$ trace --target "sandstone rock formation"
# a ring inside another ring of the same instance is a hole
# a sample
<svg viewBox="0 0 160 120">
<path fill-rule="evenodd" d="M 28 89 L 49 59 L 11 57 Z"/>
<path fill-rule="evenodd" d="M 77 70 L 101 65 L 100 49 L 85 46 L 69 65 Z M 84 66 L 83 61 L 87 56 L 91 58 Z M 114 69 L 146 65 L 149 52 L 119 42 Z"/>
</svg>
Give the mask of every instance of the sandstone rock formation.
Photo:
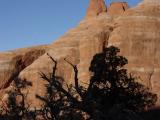
<svg viewBox="0 0 160 120">
<path fill-rule="evenodd" d="M 16 77 L 21 79 L 25 79 L 32 82 L 32 86 L 28 88 L 29 93 L 28 98 L 29 102 L 34 106 L 39 106 L 41 102 L 37 102 L 35 98 L 35 94 L 43 95 L 45 91 L 44 84 L 45 84 L 40 78 L 39 72 L 51 73 L 53 64 L 52 62 L 46 54 L 47 52 L 58 61 L 58 65 L 57 74 L 63 78 L 65 82 L 69 84 L 73 82 L 74 74 L 72 67 L 64 61 L 64 57 L 65 58 L 74 64 L 78 65 L 79 75 L 78 77 L 82 84 L 86 84 L 89 79 L 90 73 L 88 69 L 92 58 L 95 53 L 101 52 L 103 48 L 109 45 L 114 45 L 120 47 L 121 53 L 128 58 L 129 62 L 128 67 L 131 72 L 139 76 L 139 80 L 149 87 L 152 91 L 158 94 L 159 99 L 156 105 L 160 105 L 160 80 L 160 49 L 159 47 L 160 43 L 159 38 L 160 40 L 160 8 L 160 0 L 143 0 L 140 4 L 133 8 L 128 8 L 127 4 L 123 2 L 113 3 L 106 12 L 106 7 L 103 0 L 90 0 L 90 4 L 88 10 L 86 19 L 82 20 L 78 26 L 68 32 L 63 36 L 49 45 L 40 47 L 23 49 L 2 53 L 0 53 L 0 67 L 1 65 L 0 74 L 1 77 L 0 84 L 1 91 L 4 91 L 6 87 L 8 87 L 10 82 Z M 31 57 L 28 61 L 28 55 Z M 32 52 L 34 53 L 32 56 Z"/>
</svg>

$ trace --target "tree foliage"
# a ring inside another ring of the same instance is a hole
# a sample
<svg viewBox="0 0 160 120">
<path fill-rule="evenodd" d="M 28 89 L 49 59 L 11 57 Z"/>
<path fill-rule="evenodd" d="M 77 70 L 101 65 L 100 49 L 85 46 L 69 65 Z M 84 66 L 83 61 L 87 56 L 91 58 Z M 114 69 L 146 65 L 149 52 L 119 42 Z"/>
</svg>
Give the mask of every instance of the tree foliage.
<svg viewBox="0 0 160 120">
<path fill-rule="evenodd" d="M 47 91 L 47 96 L 43 97 L 37 95 L 38 98 L 44 101 L 43 109 L 45 114 L 44 113 L 44 118 L 48 120 L 48 119 L 55 120 L 60 119 L 58 120 L 65 119 L 75 119 L 79 118 L 79 119 L 102 120 L 118 120 L 122 119 L 127 120 L 132 119 L 129 116 L 132 116 L 134 120 L 136 119 L 140 119 L 137 113 L 145 110 L 145 109 L 154 105 L 157 99 L 157 96 L 149 91 L 146 87 L 135 80 L 137 79 L 131 75 L 133 74 L 128 74 L 126 69 L 124 67 L 128 62 L 126 58 L 118 54 L 121 51 L 116 47 L 112 46 L 107 48 L 101 53 L 97 54 L 94 56 L 89 69 L 93 74 L 91 77 L 89 84 L 87 88 L 85 88 L 79 84 L 78 77 L 78 70 L 76 65 L 74 65 L 65 59 L 65 61 L 69 63 L 73 68 L 75 73 L 74 85 L 68 86 L 68 84 L 66 88 L 59 82 L 63 79 L 60 77 L 56 76 L 57 61 L 50 56 L 49 56 L 53 61 L 55 66 L 54 66 L 52 75 L 49 77 L 41 72 L 41 77 L 49 83 L 46 85 Z M 129 118 L 125 118 L 126 114 Z"/>
<path fill-rule="evenodd" d="M 117 54 L 121 51 L 117 48 L 112 46 L 110 47 L 105 49 L 104 52 L 99 54 L 95 55 L 91 63 L 90 72 L 91 70 L 94 74 L 91 78 L 90 86 L 91 86 L 93 98 L 97 101 L 100 101 L 104 108 L 111 109 L 114 105 L 119 104 L 124 105 L 125 108 L 135 111 L 140 111 L 145 110 L 146 107 L 150 107 L 154 105 L 157 99 L 156 95 L 148 91 L 148 89 L 137 81 L 135 77 L 131 74 L 127 75 L 127 69 L 123 68 L 128 62 L 126 58 Z"/>
</svg>

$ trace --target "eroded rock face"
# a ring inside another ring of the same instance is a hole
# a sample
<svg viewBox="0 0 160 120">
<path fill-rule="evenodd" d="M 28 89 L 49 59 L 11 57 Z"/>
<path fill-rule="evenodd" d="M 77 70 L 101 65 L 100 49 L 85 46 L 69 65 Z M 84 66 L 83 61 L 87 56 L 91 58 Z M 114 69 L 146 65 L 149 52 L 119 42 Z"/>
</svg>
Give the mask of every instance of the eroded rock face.
<svg viewBox="0 0 160 120">
<path fill-rule="evenodd" d="M 23 69 L 31 64 L 32 64 L 33 61 L 37 59 L 37 58 L 45 53 L 45 48 L 46 50 L 47 46 L 37 46 L 39 47 L 35 47 L 19 49 L 13 51 L 3 52 L 5 53 L 0 53 L 0 79 L 1 77 L 0 82 L 0 90 L 2 90 L 10 86 L 10 84 L 13 80 L 14 79 L 17 77 L 18 77 L 18 75 Z M 1 92 L 0 95 L 1 96 L 2 96 Z"/>
<path fill-rule="evenodd" d="M 37 54 L 36 50 L 28 49 L 28 52 L 21 50 L 17 50 L 16 52 L 0 53 L 0 66 L 2 66 L 0 70 L 2 75 L 2 79 L 0 84 L 1 88 L 5 88 L 4 86 L 6 81 L 13 77 L 9 77 L 15 75 L 12 73 L 19 73 L 18 78 L 27 80 L 33 83 L 28 89 L 29 92 L 28 97 L 28 101 L 34 106 L 40 106 L 41 102 L 36 99 L 35 96 L 36 94 L 43 95 L 45 92 L 44 81 L 40 77 L 39 72 L 43 72 L 47 74 L 52 72 L 53 62 L 49 58 L 46 53 L 49 53 L 52 57 L 58 61 L 57 75 L 62 77 L 62 81 L 69 84 L 73 82 L 74 77 L 74 73 L 72 67 L 64 61 L 64 57 L 69 61 L 78 66 L 79 74 L 79 79 L 83 85 L 88 82 L 90 77 L 89 67 L 93 56 L 97 53 L 101 52 L 103 48 L 107 46 L 112 45 L 118 46 L 121 50 L 121 54 L 127 57 L 129 63 L 126 67 L 133 73 L 140 78 L 139 80 L 150 88 L 153 92 L 157 93 L 159 98 L 160 98 L 160 80 L 159 82 L 160 74 L 160 51 L 159 47 L 160 43 L 160 35 L 159 31 L 160 27 L 160 0 L 145 0 L 136 7 L 129 9 L 127 4 L 123 2 L 115 3 L 111 4 L 110 8 L 108 9 L 108 13 L 105 12 L 106 8 L 103 0 L 91 0 L 89 8 L 86 15 L 92 19 L 86 19 L 80 22 L 80 24 L 75 28 L 71 30 L 59 39 L 55 41 L 50 45 L 42 49 L 37 49 L 44 52 Z M 19 64 L 16 66 L 17 61 L 22 61 L 23 64 Z M 156 105 L 160 105 L 160 99 L 159 99 Z M 27 61 L 30 54 L 31 56 L 31 60 Z M 99 14 L 103 12 L 106 14 Z M 32 56 L 31 53 L 35 53 Z"/>
<path fill-rule="evenodd" d="M 153 92 L 157 93 L 158 97 L 160 98 L 160 80 L 159 82 L 160 76 L 160 51 L 159 47 L 160 43 L 160 36 L 159 32 L 160 26 L 160 1 L 158 0 L 144 0 L 143 2 L 133 9 L 128 10 L 123 16 L 119 16 L 115 21 L 116 27 L 110 36 L 109 40 L 109 44 L 117 45 L 121 50 L 123 55 L 124 55 L 128 58 L 129 62 L 128 67 L 133 73 L 140 77 L 140 81 L 149 87 Z M 157 103 L 160 104 L 160 99 L 159 99 Z"/>
</svg>

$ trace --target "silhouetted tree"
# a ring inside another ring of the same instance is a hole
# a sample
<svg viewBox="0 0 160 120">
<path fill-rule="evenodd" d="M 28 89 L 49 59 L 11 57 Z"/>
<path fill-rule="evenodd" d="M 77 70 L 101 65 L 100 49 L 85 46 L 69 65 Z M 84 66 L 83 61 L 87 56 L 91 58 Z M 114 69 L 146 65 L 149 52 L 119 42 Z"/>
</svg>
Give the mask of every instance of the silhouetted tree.
<svg viewBox="0 0 160 120">
<path fill-rule="evenodd" d="M 53 62 L 54 65 L 52 73 L 48 78 L 47 75 L 43 73 L 40 73 L 41 77 L 46 81 L 47 81 L 46 88 L 46 96 L 42 97 L 43 96 L 36 95 L 36 97 L 44 102 L 44 104 L 42 110 L 42 115 L 45 120 L 70 120 L 72 119 L 81 120 L 82 117 L 84 117 L 80 114 L 78 113 L 81 113 L 80 109 L 78 109 L 80 105 L 80 101 L 75 97 L 75 94 L 77 94 L 74 90 L 73 86 L 67 86 L 66 90 L 61 82 L 62 80 L 63 82 L 63 78 L 56 76 L 57 61 L 55 60 L 48 54 L 48 55 Z M 75 68 L 75 73 L 77 73 L 76 70 L 77 67 L 73 67 Z M 77 75 L 74 76 L 77 77 Z M 77 80 L 77 78 L 74 79 Z"/>
<path fill-rule="evenodd" d="M 59 120 L 66 119 L 71 120 L 77 119 L 77 115 L 80 120 L 82 119 L 97 120 L 121 120 L 123 117 L 123 120 L 136 120 L 140 119 L 137 113 L 142 111 L 149 107 L 153 106 L 157 99 L 156 95 L 148 91 L 143 85 L 136 81 L 136 78 L 131 75 L 133 74 L 128 74 L 126 69 L 124 67 L 128 62 L 126 58 L 118 54 L 121 51 L 116 47 L 112 46 L 107 48 L 101 53 L 97 54 L 94 56 L 89 69 L 93 74 L 88 85 L 87 89 L 80 85 L 78 79 L 78 70 L 76 65 L 74 65 L 65 59 L 65 61 L 69 63 L 73 68 L 75 74 L 74 85 L 68 86 L 65 88 L 63 84 L 59 82 L 64 80 L 60 77 L 56 76 L 57 61 L 53 59 L 50 55 L 48 55 L 54 63 L 53 71 L 51 75 L 49 76 L 41 72 L 41 77 L 47 82 L 46 87 L 46 91 L 47 93 L 45 97 L 35 95 L 44 102 L 42 112 L 44 119 L 49 120 Z"/>
<path fill-rule="evenodd" d="M 136 77 L 133 77 L 132 74 L 127 75 L 127 69 L 123 68 L 128 62 L 126 58 L 118 54 L 120 51 L 119 49 L 113 46 L 110 47 L 105 49 L 102 53 L 95 55 L 91 63 L 90 69 L 93 73 L 93 77 L 92 75 L 89 86 L 87 91 L 89 95 L 95 101 L 101 105 L 102 105 L 101 111 L 105 114 L 109 114 L 110 112 L 115 113 L 116 111 L 113 112 L 114 109 L 117 110 L 119 109 L 118 113 L 119 113 L 124 110 L 125 111 L 133 111 L 129 113 L 131 113 L 135 112 L 135 113 L 143 111 L 147 108 L 153 106 L 157 100 L 157 98 L 156 94 L 151 93 L 148 89 L 137 81 Z M 113 117 L 113 115 L 110 116 Z"/>
</svg>

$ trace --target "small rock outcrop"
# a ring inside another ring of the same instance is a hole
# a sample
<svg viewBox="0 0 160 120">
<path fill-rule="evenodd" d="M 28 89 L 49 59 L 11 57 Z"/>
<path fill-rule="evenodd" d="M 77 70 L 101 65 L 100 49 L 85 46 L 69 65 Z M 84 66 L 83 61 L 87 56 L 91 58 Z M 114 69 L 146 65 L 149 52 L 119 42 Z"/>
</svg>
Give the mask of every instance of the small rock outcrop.
<svg viewBox="0 0 160 120">
<path fill-rule="evenodd" d="M 110 4 L 111 5 L 107 7 L 105 4 L 104 0 L 90 0 L 90 2 L 87 12 L 86 16 L 87 20 L 89 18 L 93 18 L 100 15 L 100 14 L 105 13 L 108 15 L 118 15 L 123 14 L 128 8 L 129 10 L 129 6 L 127 2 L 114 2 Z"/>
<path fill-rule="evenodd" d="M 88 18 L 97 16 L 102 13 L 107 12 L 107 8 L 105 4 L 104 0 L 90 0 L 89 6 L 87 12 L 86 18 Z"/>
<path fill-rule="evenodd" d="M 111 15 L 118 15 L 124 13 L 128 8 L 129 10 L 129 7 L 127 3 L 125 2 L 114 2 L 112 3 L 111 3 L 109 8 L 108 9 L 108 14 Z"/>
</svg>

